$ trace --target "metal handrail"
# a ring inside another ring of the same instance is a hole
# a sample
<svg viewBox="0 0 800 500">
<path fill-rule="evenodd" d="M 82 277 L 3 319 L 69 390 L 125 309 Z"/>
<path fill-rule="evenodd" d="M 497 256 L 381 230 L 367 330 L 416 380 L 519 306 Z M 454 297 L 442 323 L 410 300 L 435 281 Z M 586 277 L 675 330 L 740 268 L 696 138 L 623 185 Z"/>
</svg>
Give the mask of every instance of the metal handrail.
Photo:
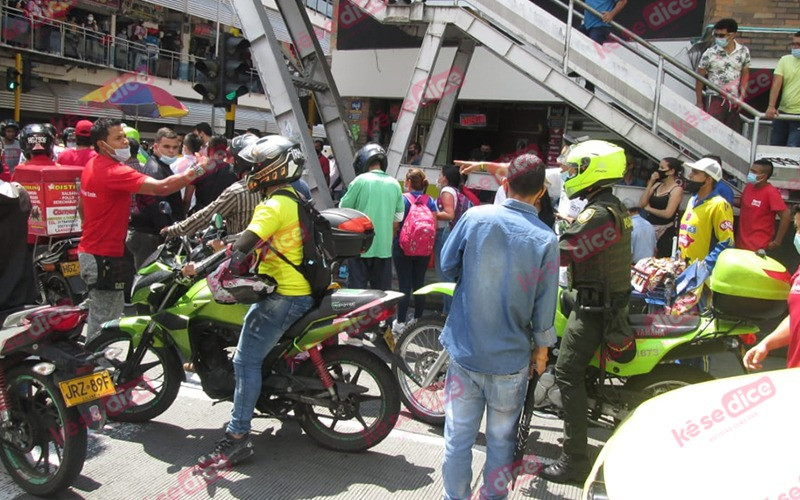
<svg viewBox="0 0 800 500">
<path fill-rule="evenodd" d="M 720 87 L 652 44 L 621 25 L 612 20 L 609 24 L 616 30 L 657 56 L 657 61 L 645 56 L 633 47 L 627 40 L 611 33 L 614 40 L 632 52 L 658 67 L 653 99 L 654 105 L 651 127 L 652 132 L 657 132 L 661 91 L 659 83 L 664 81 L 664 74 L 668 74 L 687 87 L 692 88 L 691 84 L 681 77 L 688 76 L 702 82 L 709 88 L 723 95 L 729 93 Z M 759 111 L 742 100 L 738 99 L 740 112 L 744 111 L 753 116 L 752 120 L 755 124 L 752 135 L 749 154 L 751 163 L 755 158 L 759 127 L 762 122 L 766 123 L 765 113 Z M 549 0 L 567 10 L 567 26 L 571 28 L 573 15 L 577 15 L 582 20 L 583 14 L 574 9 L 575 3 L 601 18 L 602 13 L 587 5 L 583 0 L 570 0 L 567 6 L 559 0 Z M 568 71 L 569 54 L 570 46 L 569 42 L 572 29 L 566 31 L 565 49 L 563 63 L 563 67 Z M 787 116 L 781 118 L 793 121 L 800 120 L 800 116 Z M 664 61 L 668 62 L 678 70 L 677 72 L 668 66 L 664 65 Z"/>
<path fill-rule="evenodd" d="M 157 65 L 159 61 L 169 60 L 170 64 L 166 78 L 187 81 L 194 83 L 196 79 L 196 72 L 187 70 L 185 77 L 178 70 L 181 64 L 195 64 L 206 59 L 191 54 L 187 55 L 146 44 L 98 32 L 58 20 L 47 18 L 31 19 L 24 10 L 11 8 L 0 4 L 0 20 L 2 24 L 0 31 L 0 45 L 13 47 L 21 43 L 23 49 L 67 59 L 125 71 L 142 71 L 164 77 Z M 59 33 L 59 41 L 56 47 L 50 46 L 53 37 L 48 37 L 46 50 L 40 47 L 45 40 L 36 40 L 43 27 Z M 256 70 L 251 70 L 249 77 L 248 88 L 253 92 L 264 93 L 255 83 L 260 82 Z M 124 55 L 123 59 L 118 61 L 118 55 Z"/>
<path fill-rule="evenodd" d="M 737 32 L 738 33 L 756 33 L 779 34 L 787 34 L 791 35 L 799 31 L 795 28 L 765 27 L 757 27 L 739 26 Z M 708 24 L 703 29 L 700 36 L 691 39 L 692 44 L 695 44 L 705 39 L 709 33 L 713 31 L 714 24 Z"/>
</svg>

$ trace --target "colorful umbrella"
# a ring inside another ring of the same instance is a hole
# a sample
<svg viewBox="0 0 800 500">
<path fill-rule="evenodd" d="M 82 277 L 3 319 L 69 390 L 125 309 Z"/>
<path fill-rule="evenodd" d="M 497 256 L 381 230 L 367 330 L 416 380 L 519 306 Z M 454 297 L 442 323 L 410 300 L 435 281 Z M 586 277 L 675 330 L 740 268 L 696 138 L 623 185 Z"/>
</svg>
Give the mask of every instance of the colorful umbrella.
<svg viewBox="0 0 800 500">
<path fill-rule="evenodd" d="M 172 118 L 182 117 L 188 114 L 188 109 L 173 96 L 161 88 L 148 84 L 139 82 L 134 79 L 122 82 L 112 82 L 89 93 L 78 100 L 94 107 L 118 109 L 127 115 L 139 117 L 159 118 L 157 117 Z"/>
</svg>

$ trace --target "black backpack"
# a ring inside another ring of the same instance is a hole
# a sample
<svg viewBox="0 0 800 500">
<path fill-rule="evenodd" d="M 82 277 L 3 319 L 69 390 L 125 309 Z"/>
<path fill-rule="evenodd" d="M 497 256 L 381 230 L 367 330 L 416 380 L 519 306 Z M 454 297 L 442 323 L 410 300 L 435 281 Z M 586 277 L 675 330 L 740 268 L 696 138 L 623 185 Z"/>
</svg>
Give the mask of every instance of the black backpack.
<svg viewBox="0 0 800 500">
<path fill-rule="evenodd" d="M 331 283 L 331 267 L 336 256 L 331 225 L 329 221 L 323 217 L 310 201 L 298 196 L 289 190 L 281 189 L 272 194 L 287 196 L 298 203 L 298 217 L 303 243 L 303 259 L 300 264 L 296 265 L 270 245 L 270 249 L 280 258 L 303 275 L 310 285 L 313 298 L 318 301 L 324 296 Z"/>
</svg>

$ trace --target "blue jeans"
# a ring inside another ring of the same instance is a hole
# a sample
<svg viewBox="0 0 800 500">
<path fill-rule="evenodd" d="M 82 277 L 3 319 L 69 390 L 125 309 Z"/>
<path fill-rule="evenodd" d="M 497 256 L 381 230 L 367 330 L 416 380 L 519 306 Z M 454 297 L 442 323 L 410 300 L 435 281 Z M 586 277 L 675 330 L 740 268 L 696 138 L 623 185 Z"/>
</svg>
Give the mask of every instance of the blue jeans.
<svg viewBox="0 0 800 500">
<path fill-rule="evenodd" d="M 470 497 L 470 487 L 472 480 L 472 449 L 478 433 L 485 408 L 487 413 L 486 433 L 487 449 L 483 478 L 482 498 L 503 499 L 507 497 L 508 477 L 506 470 L 511 468 L 517 433 L 518 422 L 524 401 L 528 379 L 528 367 L 509 375 L 488 375 L 467 370 L 451 359 L 448 369 L 445 386 L 445 449 L 443 465 L 444 499 L 466 499 Z"/>
<path fill-rule="evenodd" d="M 265 357 L 276 344 L 285 331 L 312 307 L 313 299 L 309 296 L 285 296 L 273 293 L 265 300 L 252 305 L 245 317 L 242 330 L 233 360 L 236 384 L 232 417 L 227 427 L 227 432 L 231 434 L 244 434 L 250 431 L 252 418 L 256 403 L 259 397 L 262 383 L 262 364 Z"/>
<path fill-rule="evenodd" d="M 451 231 L 450 225 L 437 229 L 434 252 L 435 252 L 435 266 L 437 277 L 440 281 L 447 281 L 442 272 L 440 259 L 443 246 Z M 448 295 L 444 295 L 444 303 L 442 313 L 446 315 L 448 314 L 452 303 L 452 297 Z"/>
<path fill-rule="evenodd" d="M 771 146 L 777 146 L 800 147 L 800 121 L 793 121 L 777 119 L 773 121 L 770 142 Z"/>
</svg>

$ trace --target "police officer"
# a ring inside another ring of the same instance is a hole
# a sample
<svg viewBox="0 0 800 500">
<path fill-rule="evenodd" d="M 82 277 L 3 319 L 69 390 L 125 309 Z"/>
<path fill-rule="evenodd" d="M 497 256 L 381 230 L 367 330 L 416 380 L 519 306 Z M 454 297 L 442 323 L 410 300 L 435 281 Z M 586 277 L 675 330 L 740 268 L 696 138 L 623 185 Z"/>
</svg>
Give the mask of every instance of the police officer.
<svg viewBox="0 0 800 500">
<path fill-rule="evenodd" d="M 635 354 L 632 332 L 628 324 L 628 305 L 630 294 L 630 275 L 632 222 L 625 207 L 613 194 L 611 186 L 623 178 L 626 164 L 624 149 L 604 141 L 593 140 L 573 145 L 562 159 L 570 168 L 571 176 L 563 184 L 569 199 L 584 198 L 588 203 L 559 239 L 561 263 L 570 267 L 570 290 L 563 292 L 575 300 L 575 305 L 569 316 L 565 333 L 561 342 L 555 371 L 556 381 L 561 391 L 564 411 L 564 442 L 561 457 L 541 472 L 541 478 L 559 483 L 584 482 L 590 468 L 587 451 L 587 415 L 586 370 L 598 347 L 603 346 L 602 353 L 618 362 L 629 362 Z"/>
</svg>

